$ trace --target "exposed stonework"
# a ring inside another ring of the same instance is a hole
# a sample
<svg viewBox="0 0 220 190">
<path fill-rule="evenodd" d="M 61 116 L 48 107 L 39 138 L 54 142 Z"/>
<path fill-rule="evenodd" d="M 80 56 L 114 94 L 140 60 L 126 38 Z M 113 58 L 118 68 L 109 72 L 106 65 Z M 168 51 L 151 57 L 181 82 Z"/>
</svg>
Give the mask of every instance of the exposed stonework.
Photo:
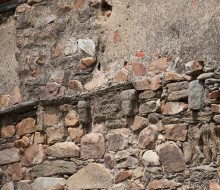
<svg viewBox="0 0 220 190">
<path fill-rule="evenodd" d="M 220 106 L 219 25 L 219 3 L 215 1 L 184 1 L 176 0 L 164 1 L 88 0 L 54 0 L 19 0 L 17 5 L 13 0 L 13 6 L 17 9 L 0 14 L 0 133 L 0 190 L 75 190 L 79 189 L 136 190 L 174 189 L 181 190 L 219 190 L 220 163 Z M 0 3 L 0 12 L 6 8 Z"/>
</svg>

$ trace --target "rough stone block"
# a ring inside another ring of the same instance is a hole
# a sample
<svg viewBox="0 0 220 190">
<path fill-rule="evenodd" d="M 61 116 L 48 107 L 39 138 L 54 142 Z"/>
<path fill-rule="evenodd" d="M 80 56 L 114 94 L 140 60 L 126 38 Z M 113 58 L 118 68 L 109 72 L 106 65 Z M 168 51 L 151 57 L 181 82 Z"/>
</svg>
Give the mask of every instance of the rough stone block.
<svg viewBox="0 0 220 190">
<path fill-rule="evenodd" d="M 178 172 L 180 172 L 184 170 L 185 168 L 185 163 L 183 155 L 181 150 L 175 143 L 171 142 L 168 142 L 157 146 L 156 149 L 158 153 L 160 160 L 161 161 L 164 168 L 167 173 Z"/>
<path fill-rule="evenodd" d="M 196 111 L 202 109 L 205 105 L 205 90 L 202 82 L 198 80 L 194 80 L 189 83 L 189 87 L 188 91 L 189 95 L 188 97 L 189 109 L 194 110 L 192 111 Z"/>
<path fill-rule="evenodd" d="M 105 142 L 103 134 L 99 133 L 91 133 L 82 137 L 81 142 L 81 157 L 84 158 L 102 158 L 104 154 L 105 150 Z"/>
</svg>

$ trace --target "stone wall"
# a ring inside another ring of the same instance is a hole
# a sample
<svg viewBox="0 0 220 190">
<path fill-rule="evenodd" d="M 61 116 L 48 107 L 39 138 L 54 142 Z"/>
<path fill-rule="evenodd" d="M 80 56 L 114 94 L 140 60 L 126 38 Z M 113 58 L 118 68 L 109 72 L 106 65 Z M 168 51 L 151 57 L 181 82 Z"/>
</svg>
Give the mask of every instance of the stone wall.
<svg viewBox="0 0 220 190">
<path fill-rule="evenodd" d="M 20 104 L 11 109 L 7 108 L 1 111 L 2 122 L 0 156 L 2 190 L 14 188 L 20 190 L 65 189 L 69 190 L 86 189 L 112 189 L 117 190 L 126 189 L 176 189 L 180 190 L 199 189 L 219 189 L 219 158 L 220 152 L 219 148 L 220 138 L 220 109 L 219 100 L 220 96 L 219 85 L 219 70 L 212 65 L 204 67 L 204 62 L 193 61 L 186 64 L 187 76 L 171 72 L 161 73 L 161 77 L 150 81 L 142 80 L 135 83 L 124 83 L 90 93 L 85 93 L 80 96 L 62 97 L 44 101 L 37 101 L 37 108 L 34 101 L 30 104 Z"/>
<path fill-rule="evenodd" d="M 86 189 L 131 190 L 177 189 L 182 190 L 213 190 L 220 189 L 219 181 L 220 171 L 219 163 L 220 155 L 220 74 L 218 33 L 219 21 L 218 1 L 188 1 L 172 0 L 164 2 L 159 1 L 95 0 L 29 0 L 17 7 L 13 16 L 7 12 L 0 15 L 0 62 L 2 66 L 0 72 L 0 190 L 77 190 Z"/>
</svg>

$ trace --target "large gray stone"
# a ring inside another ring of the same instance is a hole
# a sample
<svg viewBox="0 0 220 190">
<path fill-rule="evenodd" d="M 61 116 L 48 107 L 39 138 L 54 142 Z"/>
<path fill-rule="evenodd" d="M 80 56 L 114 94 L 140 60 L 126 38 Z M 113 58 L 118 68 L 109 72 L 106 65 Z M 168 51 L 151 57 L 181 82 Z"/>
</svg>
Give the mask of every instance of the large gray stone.
<svg viewBox="0 0 220 190">
<path fill-rule="evenodd" d="M 32 190 L 32 188 L 30 183 L 33 181 L 30 180 L 22 180 L 18 182 L 17 186 L 17 190 Z"/>
<path fill-rule="evenodd" d="M 21 158 L 21 156 L 19 152 L 19 149 L 13 148 L 9 149 L 5 149 L 1 151 L 0 152 L 0 165 L 2 165 L 11 163 L 19 161 Z"/>
<path fill-rule="evenodd" d="M 205 92 L 204 87 L 202 82 L 198 80 L 194 80 L 189 83 L 189 91 L 188 89 L 189 97 L 188 95 L 189 109 L 190 109 L 194 111 L 200 110 L 200 109 L 204 107 L 205 103 Z"/>
<path fill-rule="evenodd" d="M 58 178 L 42 177 L 38 177 L 40 178 L 36 178 L 33 184 L 33 190 L 63 190 L 65 186 L 66 182 L 67 181 L 63 178 Z"/>
<path fill-rule="evenodd" d="M 46 161 L 41 164 L 35 166 L 31 168 L 29 172 L 31 177 L 44 177 L 56 175 L 72 174 L 76 172 L 78 170 L 78 166 L 76 163 L 68 161 L 61 160 L 58 160 L 54 161 Z"/>
<path fill-rule="evenodd" d="M 73 142 L 60 142 L 48 147 L 47 150 L 47 154 L 54 157 L 64 158 L 65 157 L 71 158 L 72 157 L 78 157 L 80 154 L 80 148 Z"/>
<path fill-rule="evenodd" d="M 14 186 L 13 182 L 9 182 L 5 183 L 3 187 L 2 186 L 1 190 L 14 190 Z"/>
<path fill-rule="evenodd" d="M 96 189 L 109 189 L 107 188 L 111 187 L 112 181 L 112 176 L 110 172 L 103 166 L 101 164 L 91 163 L 89 164 L 80 170 L 75 174 L 68 178 L 67 183 L 67 190 L 77 190 Z"/>
</svg>

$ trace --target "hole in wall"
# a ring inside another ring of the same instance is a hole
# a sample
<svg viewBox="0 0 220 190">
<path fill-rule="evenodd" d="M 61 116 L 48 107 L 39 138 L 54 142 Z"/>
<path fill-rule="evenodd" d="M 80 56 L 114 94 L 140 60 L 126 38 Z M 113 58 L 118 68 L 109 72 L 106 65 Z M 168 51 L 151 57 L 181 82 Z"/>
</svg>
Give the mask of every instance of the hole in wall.
<svg viewBox="0 0 220 190">
<path fill-rule="evenodd" d="M 112 6 L 109 4 L 108 3 L 106 0 L 102 0 L 100 6 L 102 14 L 107 16 L 108 17 L 112 16 L 111 15 L 112 10 Z"/>
<path fill-rule="evenodd" d="M 101 65 L 100 62 L 98 62 L 97 68 L 100 72 L 101 69 Z"/>
</svg>

